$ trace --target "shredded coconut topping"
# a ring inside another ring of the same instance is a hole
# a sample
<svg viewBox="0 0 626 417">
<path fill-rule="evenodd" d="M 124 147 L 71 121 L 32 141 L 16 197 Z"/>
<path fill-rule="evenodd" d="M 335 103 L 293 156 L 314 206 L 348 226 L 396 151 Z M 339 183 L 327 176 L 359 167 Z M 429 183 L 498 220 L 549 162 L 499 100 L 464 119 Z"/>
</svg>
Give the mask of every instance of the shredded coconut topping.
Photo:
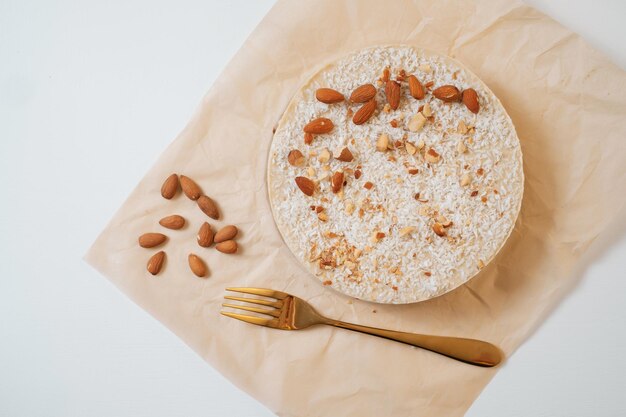
<svg viewBox="0 0 626 417">
<path fill-rule="evenodd" d="M 291 251 L 324 284 L 353 297 L 381 303 L 411 303 L 431 298 L 452 290 L 470 279 L 495 256 L 511 232 L 520 208 L 523 190 L 522 156 L 519 141 L 512 123 L 498 99 L 477 77 L 451 58 L 406 46 L 390 47 L 385 46 L 362 50 L 326 67 L 314 76 L 294 98 L 277 127 L 271 148 L 268 175 L 270 200 L 277 225 Z M 422 101 L 410 97 L 407 80 L 400 81 L 401 95 L 398 110 L 392 110 L 388 107 L 381 75 L 387 66 L 392 80 L 413 74 L 426 86 L 432 85 Z M 351 115 L 361 107 L 346 100 L 353 90 L 368 82 L 377 87 L 377 110 L 365 124 L 354 125 Z M 449 84 L 462 89 L 473 88 L 478 94 L 481 110 L 475 115 L 461 103 L 445 103 L 430 94 L 436 87 Z M 311 144 L 305 144 L 303 126 L 319 117 L 329 118 L 335 126 L 330 133 L 314 135 Z M 344 94 L 346 101 L 329 105 L 315 100 L 317 88 L 331 88 Z M 305 195 L 293 180 L 300 175 L 313 180 L 317 188 L 312 196 Z M 295 149 L 300 150 L 305 160 L 301 165 L 290 165 L 287 155 Z M 338 192 L 332 192 L 332 177 L 334 172 L 343 172 L 344 184 Z M 336 159 L 347 146 L 354 157 L 351 162 Z"/>
</svg>

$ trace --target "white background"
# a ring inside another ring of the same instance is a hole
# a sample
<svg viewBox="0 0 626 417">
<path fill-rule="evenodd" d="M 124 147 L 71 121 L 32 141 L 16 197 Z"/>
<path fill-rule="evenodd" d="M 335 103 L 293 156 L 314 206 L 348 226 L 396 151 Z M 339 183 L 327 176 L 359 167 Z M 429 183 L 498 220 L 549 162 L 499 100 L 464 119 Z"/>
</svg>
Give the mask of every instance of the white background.
<svg viewBox="0 0 626 417">
<path fill-rule="evenodd" d="M 82 255 L 160 153 L 185 125 L 200 100 L 238 48 L 271 6 L 273 1 L 69 1 L 0 0 L 0 416 L 151 416 L 272 416 L 269 411 L 218 375 L 176 337 L 129 300 L 81 260 Z M 626 341 L 626 241 L 623 222 L 589 254 L 590 266 L 572 292 L 499 373 L 470 410 L 468 416 L 619 416 L 626 411 L 626 361 L 622 358 Z M 580 34 L 625 69 L 626 3 L 620 0 L 573 1 L 561 0 L 535 0 L 529 2 Z"/>
</svg>

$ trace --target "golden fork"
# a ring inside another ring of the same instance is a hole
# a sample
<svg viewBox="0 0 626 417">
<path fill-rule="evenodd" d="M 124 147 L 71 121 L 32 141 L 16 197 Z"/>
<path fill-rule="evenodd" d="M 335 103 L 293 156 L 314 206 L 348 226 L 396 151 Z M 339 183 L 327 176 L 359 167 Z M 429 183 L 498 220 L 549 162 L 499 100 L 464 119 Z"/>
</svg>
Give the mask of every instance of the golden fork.
<svg viewBox="0 0 626 417">
<path fill-rule="evenodd" d="M 269 289 L 255 288 L 227 288 L 228 291 L 255 295 L 274 299 L 272 300 L 225 295 L 225 299 L 260 305 L 269 308 L 264 308 L 226 303 L 221 304 L 225 307 L 247 311 L 273 317 L 268 318 L 222 311 L 220 314 L 249 323 L 284 330 L 298 330 L 307 328 L 314 325 L 324 324 L 368 334 L 400 342 L 435 352 L 466 363 L 486 367 L 498 366 L 502 359 L 502 353 L 497 347 L 489 343 L 473 339 L 417 334 L 376 328 L 348 323 L 323 317 L 307 302 L 295 296 L 282 292 Z"/>
</svg>

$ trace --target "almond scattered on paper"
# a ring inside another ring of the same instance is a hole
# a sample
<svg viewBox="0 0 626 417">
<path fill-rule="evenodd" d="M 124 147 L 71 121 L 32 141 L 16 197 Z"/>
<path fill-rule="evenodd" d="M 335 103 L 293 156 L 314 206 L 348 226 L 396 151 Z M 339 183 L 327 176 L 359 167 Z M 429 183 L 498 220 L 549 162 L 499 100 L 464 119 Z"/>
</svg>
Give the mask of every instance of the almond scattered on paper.
<svg viewBox="0 0 626 417">
<path fill-rule="evenodd" d="M 198 207 L 208 216 L 213 219 L 218 220 L 219 218 L 219 211 L 214 201 L 209 197 L 205 195 L 201 195 L 197 200 Z"/>
<path fill-rule="evenodd" d="M 161 188 L 161 195 L 166 199 L 172 199 L 175 195 L 178 190 L 179 186 L 179 179 L 176 173 L 172 174 L 166 179 Z"/>
<path fill-rule="evenodd" d="M 233 254 L 237 252 L 238 251 L 238 247 L 236 241 L 232 240 L 227 240 L 216 244 L 216 249 L 221 252 L 227 254 Z"/>
<path fill-rule="evenodd" d="M 209 223 L 204 222 L 201 226 L 197 234 L 197 242 L 199 246 L 204 247 L 210 247 L 214 242 L 214 234 L 212 229 Z"/>
<path fill-rule="evenodd" d="M 167 236 L 163 234 L 159 233 L 145 233 L 138 238 L 138 242 L 141 247 L 146 248 L 152 248 L 158 246 L 162 244 L 167 240 Z"/>
<path fill-rule="evenodd" d="M 167 229 L 178 230 L 185 226 L 185 220 L 182 216 L 178 215 L 172 215 L 162 218 L 159 222 L 159 224 L 164 227 L 169 228 Z"/>
<path fill-rule="evenodd" d="M 157 275 L 161 271 L 166 255 L 164 251 L 160 251 L 155 254 L 148 260 L 147 267 L 148 272 L 153 275 Z"/>
<path fill-rule="evenodd" d="M 188 257 L 188 261 L 190 268 L 195 275 L 199 277 L 205 277 L 207 273 L 207 268 L 205 262 L 201 258 L 194 254 L 190 254 Z"/>
<path fill-rule="evenodd" d="M 192 180 L 188 176 L 180 175 L 180 182 L 182 189 L 184 193 L 188 198 L 192 200 L 196 200 L 202 195 L 202 191 L 200 187 Z"/>
<path fill-rule="evenodd" d="M 216 243 L 220 243 L 229 240 L 233 240 L 237 236 L 238 232 L 238 228 L 233 225 L 226 225 L 215 234 L 214 241 Z"/>
</svg>

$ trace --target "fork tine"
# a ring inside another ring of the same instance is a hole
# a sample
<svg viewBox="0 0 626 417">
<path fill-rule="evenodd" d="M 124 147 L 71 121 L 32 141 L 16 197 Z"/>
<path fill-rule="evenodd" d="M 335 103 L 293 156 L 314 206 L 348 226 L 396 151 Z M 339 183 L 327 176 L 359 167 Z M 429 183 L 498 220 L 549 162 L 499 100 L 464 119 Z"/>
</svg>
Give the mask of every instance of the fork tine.
<svg viewBox="0 0 626 417">
<path fill-rule="evenodd" d="M 258 288 L 238 287 L 230 288 L 226 288 L 227 291 L 231 291 L 262 296 L 275 298 L 281 300 L 289 296 L 289 294 L 282 292 L 269 289 Z"/>
<path fill-rule="evenodd" d="M 248 323 L 274 328 L 278 328 L 278 319 L 269 319 L 240 314 L 221 311 L 220 313 L 225 316 L 240 320 Z"/>
<path fill-rule="evenodd" d="M 280 311 L 275 309 L 270 310 L 261 308 L 245 306 L 243 305 L 234 305 L 236 304 L 223 303 L 221 306 L 235 309 L 239 309 L 256 313 L 270 315 L 274 317 L 279 317 L 280 315 Z"/>
<path fill-rule="evenodd" d="M 279 300 L 280 301 L 270 301 L 262 299 L 247 298 L 241 297 L 230 296 L 226 296 L 223 298 L 230 300 L 245 302 L 256 304 L 278 308 L 281 308 L 283 303 Z"/>
</svg>

